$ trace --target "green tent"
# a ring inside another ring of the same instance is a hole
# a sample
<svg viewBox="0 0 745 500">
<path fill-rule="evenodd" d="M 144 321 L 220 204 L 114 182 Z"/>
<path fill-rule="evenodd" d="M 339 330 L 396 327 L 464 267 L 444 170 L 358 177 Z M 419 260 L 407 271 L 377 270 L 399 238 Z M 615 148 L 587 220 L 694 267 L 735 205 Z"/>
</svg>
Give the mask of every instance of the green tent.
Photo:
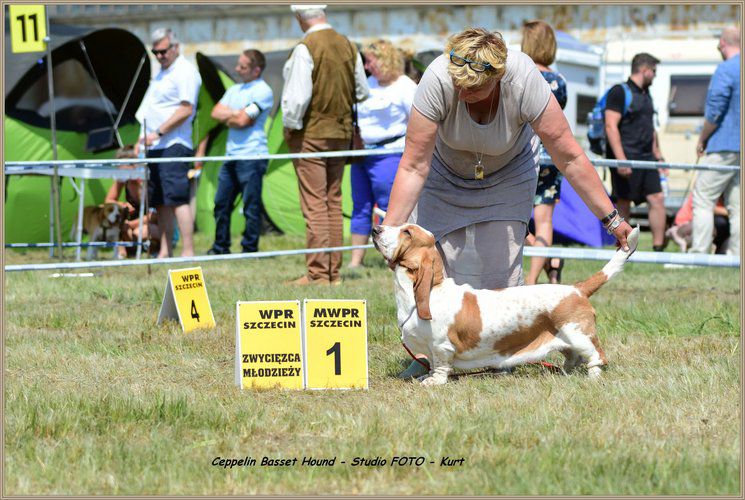
<svg viewBox="0 0 745 500">
<path fill-rule="evenodd" d="M 288 160 L 271 160 L 264 178 L 262 200 L 265 212 L 271 223 L 285 234 L 305 235 L 305 223 L 300 209 L 297 179 L 292 162 Z M 238 56 L 208 56 L 197 52 L 197 63 L 203 83 L 199 99 L 198 116 L 209 115 L 214 104 L 219 101 L 226 89 L 233 85 L 238 78 L 234 71 Z M 274 92 L 275 104 L 266 126 L 269 154 L 289 153 L 283 138 L 280 101 L 283 82 L 282 67 L 289 55 L 289 50 L 265 53 L 267 64 L 262 76 Z M 197 226 L 199 230 L 214 233 L 214 199 L 221 162 L 207 162 L 203 168 L 197 193 Z M 227 133 L 226 127 L 206 118 L 200 121 L 199 139 L 208 138 L 207 156 L 224 156 Z M 349 169 L 347 164 L 342 186 L 345 236 L 349 234 L 349 219 L 352 210 L 351 187 Z M 231 233 L 236 234 L 242 231 L 245 225 L 240 204 L 234 210 L 231 222 Z"/>
<path fill-rule="evenodd" d="M 135 35 L 120 29 L 94 29 L 51 24 L 52 53 L 58 151 L 58 160 L 113 158 L 115 148 L 95 153 L 87 150 L 89 132 L 112 126 L 121 113 L 118 131 L 123 144 L 134 143 L 140 130 L 134 115 L 146 90 L 150 77 L 150 66 L 145 47 Z M 47 53 L 12 53 L 6 15 L 5 74 L 4 161 L 47 161 L 53 159 L 47 74 Z M 4 215 L 6 243 L 29 243 L 49 241 L 50 178 L 45 176 L 13 175 L 6 177 Z M 77 211 L 78 196 L 68 179 L 62 179 L 60 192 L 62 237 L 70 240 L 70 230 Z M 86 204 L 102 203 L 111 181 L 88 180 L 84 194 Z"/>
</svg>

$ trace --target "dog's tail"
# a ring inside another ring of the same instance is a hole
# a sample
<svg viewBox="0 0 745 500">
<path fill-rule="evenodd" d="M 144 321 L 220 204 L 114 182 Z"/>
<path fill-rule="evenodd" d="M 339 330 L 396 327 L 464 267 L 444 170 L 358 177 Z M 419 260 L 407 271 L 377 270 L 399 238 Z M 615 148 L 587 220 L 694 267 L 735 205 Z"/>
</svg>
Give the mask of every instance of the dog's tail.
<svg viewBox="0 0 745 500">
<path fill-rule="evenodd" d="M 578 283 L 574 286 L 585 296 L 588 297 L 595 293 L 601 286 L 623 270 L 624 265 L 628 259 L 634 252 L 638 246 L 639 228 L 635 227 L 627 237 L 628 251 L 624 251 L 623 249 L 619 249 L 609 262 L 605 265 L 601 271 L 595 274 L 588 279 Z"/>
</svg>

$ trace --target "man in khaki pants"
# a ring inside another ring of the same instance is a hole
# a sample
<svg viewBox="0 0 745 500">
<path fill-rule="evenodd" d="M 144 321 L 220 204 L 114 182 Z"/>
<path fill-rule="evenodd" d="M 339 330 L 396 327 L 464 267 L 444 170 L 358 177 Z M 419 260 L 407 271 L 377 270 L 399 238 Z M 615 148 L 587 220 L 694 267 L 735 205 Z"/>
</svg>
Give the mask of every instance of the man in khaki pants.
<svg viewBox="0 0 745 500">
<path fill-rule="evenodd" d="M 707 94 L 704 125 L 697 144 L 696 152 L 699 157 L 705 154 L 703 163 L 740 166 L 740 78 L 741 74 L 740 47 L 740 30 L 735 26 L 724 29 L 719 40 L 718 49 L 724 61 L 717 68 L 711 79 Z M 725 205 L 729 214 L 730 234 L 727 245 L 727 255 L 740 255 L 740 169 L 733 171 L 698 171 L 693 191 L 693 239 L 691 253 L 710 253 L 714 223 L 713 210 L 718 198 L 723 195 Z"/>
<path fill-rule="evenodd" d="M 285 83 L 281 99 L 285 139 L 292 153 L 309 153 L 350 149 L 353 131 L 352 110 L 354 104 L 367 98 L 368 90 L 363 64 L 356 46 L 327 23 L 324 5 L 292 5 L 291 9 L 305 35 L 300 43 L 295 47 L 283 69 Z M 299 184 L 301 207 L 306 224 L 307 248 L 337 247 L 343 245 L 343 225 L 341 184 L 346 158 L 304 158 L 293 160 Z M 306 255 L 307 274 L 289 283 L 296 285 L 323 284 L 340 284 L 341 252 L 320 252 Z"/>
</svg>

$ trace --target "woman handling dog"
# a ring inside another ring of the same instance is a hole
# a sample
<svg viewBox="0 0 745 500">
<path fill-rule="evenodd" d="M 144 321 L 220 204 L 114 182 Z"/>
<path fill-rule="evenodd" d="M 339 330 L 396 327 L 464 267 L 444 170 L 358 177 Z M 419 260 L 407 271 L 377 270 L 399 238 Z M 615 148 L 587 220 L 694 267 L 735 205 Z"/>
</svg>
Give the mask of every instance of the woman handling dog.
<svg viewBox="0 0 745 500">
<path fill-rule="evenodd" d="M 140 194 L 143 182 L 141 179 L 132 179 L 125 181 L 115 181 L 111 186 L 105 198 L 105 203 L 117 203 L 126 213 L 126 221 L 120 239 L 126 242 L 137 242 L 139 234 L 142 231 L 142 242 L 149 241 L 149 250 L 151 254 L 158 251 L 160 233 L 157 223 L 157 215 L 152 208 L 150 213 L 145 213 L 143 219 L 143 228 L 140 227 L 139 212 L 142 201 Z M 117 150 L 116 159 L 131 159 L 136 160 L 137 156 L 132 145 L 127 145 Z M 125 258 L 132 255 L 136 252 L 136 248 L 126 248 L 121 246 L 117 248 L 120 257 Z M 125 169 L 134 168 L 134 164 L 119 166 Z M 119 201 L 123 190 L 125 194 L 125 201 Z"/>
<path fill-rule="evenodd" d="M 563 175 L 624 249 L 628 249 L 626 238 L 632 229 L 616 211 L 591 163 L 573 136 L 567 121 L 549 86 L 531 59 L 521 52 L 508 50 L 500 34 L 481 28 L 469 28 L 449 38 L 445 53 L 432 62 L 422 77 L 413 102 L 404 151 L 393 186 L 384 225 L 400 225 L 410 220 L 434 233 L 444 265 L 444 273 L 458 284 L 468 283 L 475 288 L 505 288 L 522 284 L 522 250 L 537 184 L 539 138 Z M 418 363 L 413 363 L 402 376 L 416 375 Z"/>
</svg>

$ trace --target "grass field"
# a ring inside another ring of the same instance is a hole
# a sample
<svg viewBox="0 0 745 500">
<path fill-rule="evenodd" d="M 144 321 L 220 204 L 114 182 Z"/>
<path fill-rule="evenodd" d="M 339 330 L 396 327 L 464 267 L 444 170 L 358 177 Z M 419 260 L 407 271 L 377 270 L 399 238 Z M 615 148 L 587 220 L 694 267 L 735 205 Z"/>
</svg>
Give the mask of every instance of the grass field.
<svg viewBox="0 0 745 500">
<path fill-rule="evenodd" d="M 394 378 L 408 363 L 396 326 L 392 276 L 380 257 L 372 251 L 362 272 L 343 271 L 344 286 L 304 289 L 281 284 L 304 273 L 303 256 L 201 264 L 218 327 L 213 331 L 182 334 L 177 324 L 155 325 L 166 281 L 167 266 L 111 268 L 92 278 L 50 278 L 51 272 L 17 272 L 4 275 L 5 495 L 225 495 L 252 494 L 593 495 L 741 495 L 740 270 L 707 268 L 668 270 L 659 265 L 633 264 L 591 299 L 597 311 L 599 335 L 611 364 L 600 381 L 588 381 L 584 375 L 557 376 L 538 366 L 520 367 L 512 375 L 460 377 L 441 387 L 425 388 Z M 236 300 L 367 298 L 370 388 L 366 391 L 239 391 L 233 381 Z M 582 279 L 603 266 L 597 261 L 570 261 L 564 269 L 564 283 Z M 262 238 L 261 250 L 303 247 L 303 238 L 273 236 Z M 5 264 L 49 260 L 46 251 L 6 253 Z M 227 468 L 211 465 L 216 457 L 239 459 L 248 456 L 258 460 L 257 466 Z M 390 465 L 394 456 L 424 456 L 427 462 L 419 467 Z M 285 467 L 259 466 L 262 458 L 298 458 L 298 465 Z M 337 458 L 334 467 L 300 466 L 302 457 Z M 386 459 L 386 466 L 350 466 L 355 457 Z M 210 241 L 198 234 L 197 250 L 205 253 Z M 440 465 L 442 458 L 465 459 L 452 466 Z M 647 232 L 639 249 L 651 249 Z"/>
</svg>

